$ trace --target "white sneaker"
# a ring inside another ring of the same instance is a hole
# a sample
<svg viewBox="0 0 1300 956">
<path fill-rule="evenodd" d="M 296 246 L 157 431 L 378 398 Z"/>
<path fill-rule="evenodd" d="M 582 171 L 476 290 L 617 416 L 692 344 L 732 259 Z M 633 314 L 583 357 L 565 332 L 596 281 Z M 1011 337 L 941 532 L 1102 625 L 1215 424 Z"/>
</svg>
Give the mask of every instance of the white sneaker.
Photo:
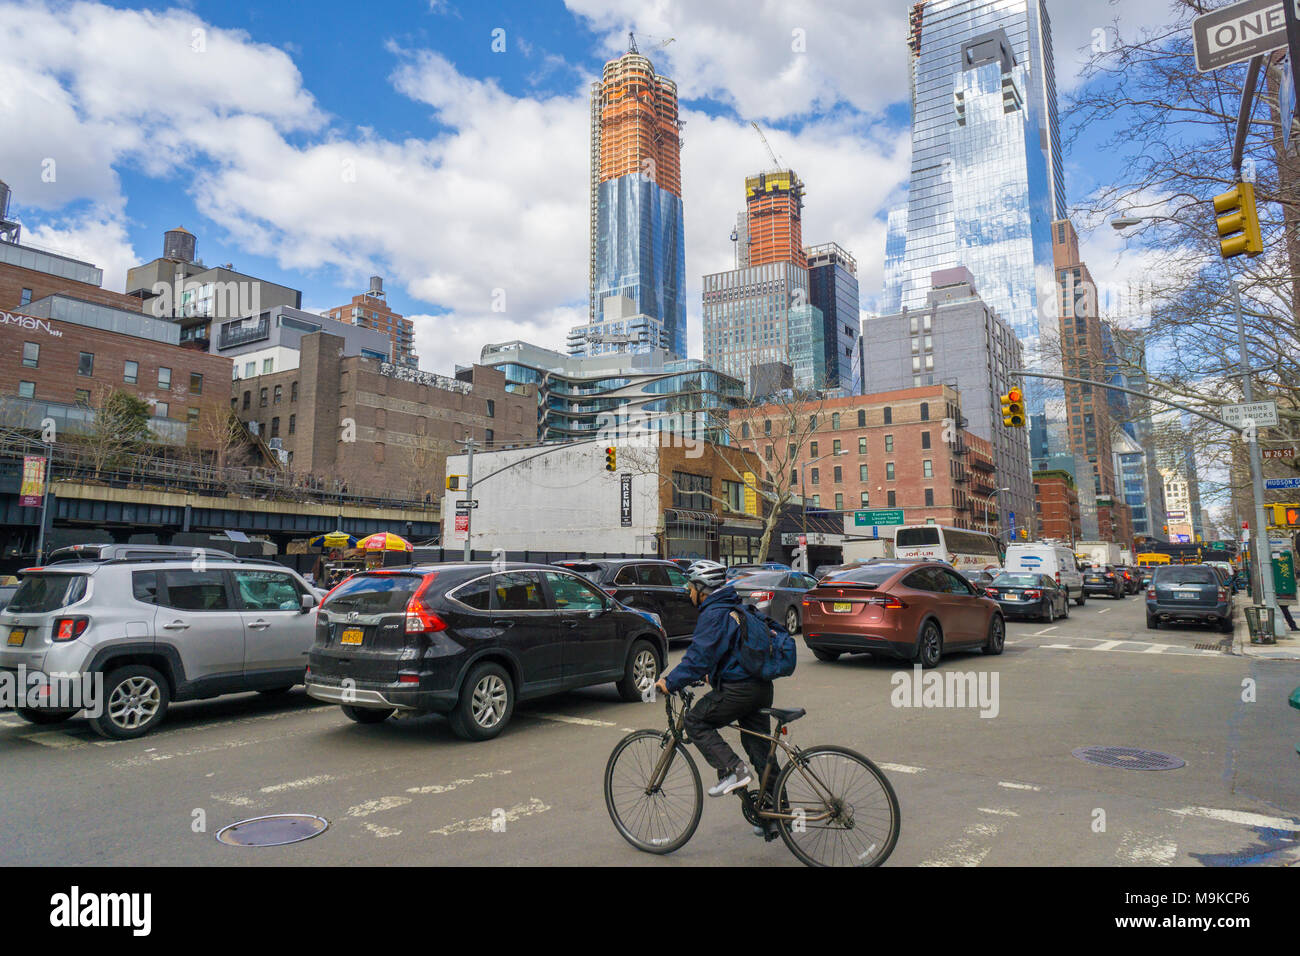
<svg viewBox="0 0 1300 956">
<path fill-rule="evenodd" d="M 734 791 L 749 784 L 752 780 L 752 776 L 746 766 L 742 762 L 730 775 L 718 781 L 716 785 L 708 790 L 710 797 L 718 797 L 729 794 Z"/>
</svg>

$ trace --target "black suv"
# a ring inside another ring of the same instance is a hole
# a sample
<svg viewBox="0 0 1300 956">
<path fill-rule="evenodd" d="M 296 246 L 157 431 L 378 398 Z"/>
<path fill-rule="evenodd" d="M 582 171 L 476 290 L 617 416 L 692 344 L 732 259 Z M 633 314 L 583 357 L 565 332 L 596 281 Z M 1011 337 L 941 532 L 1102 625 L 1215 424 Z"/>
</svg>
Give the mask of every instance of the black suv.
<svg viewBox="0 0 1300 956">
<path fill-rule="evenodd" d="M 688 578 L 684 571 L 673 561 L 653 559 L 586 559 L 555 562 L 556 566 L 567 568 L 588 578 L 625 605 L 657 615 L 670 640 L 688 639 L 692 636 L 698 616 L 698 609 L 691 603 L 686 589 Z"/>
<path fill-rule="evenodd" d="M 1129 592 L 1122 572 L 1111 565 L 1092 565 L 1082 570 L 1083 580 L 1083 588 L 1085 595 L 1090 596 L 1101 594 L 1105 594 L 1117 600 L 1124 598 Z"/>
<path fill-rule="evenodd" d="M 318 612 L 316 639 L 308 658 L 307 691 L 315 699 L 341 704 L 347 717 L 361 723 L 380 723 L 397 711 L 446 713 L 454 733 L 467 740 L 485 740 L 497 736 L 509 721 L 516 701 L 614 681 L 624 701 L 639 701 L 661 674 L 667 655 L 667 637 L 645 615 L 623 607 L 578 574 L 553 566 L 518 563 L 495 565 L 446 563 L 383 569 L 355 574 L 331 591 Z"/>
</svg>

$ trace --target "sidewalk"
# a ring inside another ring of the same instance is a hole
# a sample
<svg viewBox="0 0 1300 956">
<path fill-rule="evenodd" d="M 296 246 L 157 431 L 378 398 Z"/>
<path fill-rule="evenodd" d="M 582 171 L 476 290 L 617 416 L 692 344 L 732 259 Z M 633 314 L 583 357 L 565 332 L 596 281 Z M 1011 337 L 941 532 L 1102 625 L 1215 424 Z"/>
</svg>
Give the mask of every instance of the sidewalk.
<svg viewBox="0 0 1300 956">
<path fill-rule="evenodd" d="M 1249 603 L 1248 595 L 1234 595 L 1235 617 L 1232 653 L 1238 656 L 1277 660 L 1289 660 L 1300 661 L 1300 631 L 1287 631 L 1287 636 L 1277 638 L 1276 644 L 1251 644 L 1248 625 L 1244 608 Z M 1286 625 L 1284 618 L 1281 623 L 1285 629 Z"/>
</svg>

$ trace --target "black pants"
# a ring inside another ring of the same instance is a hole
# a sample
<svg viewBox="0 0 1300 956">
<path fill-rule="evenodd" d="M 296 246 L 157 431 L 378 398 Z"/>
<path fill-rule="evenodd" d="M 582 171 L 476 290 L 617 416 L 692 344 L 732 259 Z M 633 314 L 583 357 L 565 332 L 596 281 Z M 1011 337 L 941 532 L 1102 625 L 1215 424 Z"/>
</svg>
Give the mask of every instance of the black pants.
<svg viewBox="0 0 1300 956">
<path fill-rule="evenodd" d="M 749 680 L 723 683 L 699 699 L 685 717 L 685 729 L 708 763 L 718 771 L 720 780 L 742 762 L 716 729 L 734 722 L 744 729 L 763 734 L 770 734 L 770 719 L 765 715 L 757 713 L 759 709 L 772 706 L 774 685 L 770 681 Z M 741 734 L 742 745 L 749 756 L 756 783 L 760 779 L 771 748 L 770 741 L 747 734 Z M 775 768 L 771 780 L 775 778 Z"/>
</svg>

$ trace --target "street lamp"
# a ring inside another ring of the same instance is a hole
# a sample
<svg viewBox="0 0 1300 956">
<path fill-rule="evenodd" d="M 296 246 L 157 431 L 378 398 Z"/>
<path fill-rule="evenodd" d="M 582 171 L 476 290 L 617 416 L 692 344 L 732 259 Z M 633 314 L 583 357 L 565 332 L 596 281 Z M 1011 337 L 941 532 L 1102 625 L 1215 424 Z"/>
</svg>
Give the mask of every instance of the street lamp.
<svg viewBox="0 0 1300 956">
<path fill-rule="evenodd" d="M 1273 609 L 1275 637 L 1285 636 L 1283 625 L 1278 613 L 1272 578 L 1269 568 L 1271 560 L 1271 550 L 1264 511 L 1264 488 L 1259 442 L 1247 441 L 1253 489 L 1255 524 L 1255 540 L 1252 549 L 1260 573 L 1254 577 L 1259 583 L 1260 603 Z M 1243 383 L 1244 400 L 1248 404 L 1253 403 L 1253 391 L 1247 355 L 1247 343 L 1239 293 L 1235 278 L 1225 263 L 1229 286 L 1233 301 L 1238 335 L 1240 376 Z M 1111 223 L 1114 228 L 1121 230 L 1137 222 L 1169 218 L 1158 216 L 1129 216 L 1116 217 Z"/>
<path fill-rule="evenodd" d="M 991 507 L 992 499 L 1003 492 L 1011 490 L 1010 486 L 999 488 L 984 497 L 985 502 L 984 517 L 985 533 L 989 533 L 989 525 L 988 512 Z"/>
</svg>

